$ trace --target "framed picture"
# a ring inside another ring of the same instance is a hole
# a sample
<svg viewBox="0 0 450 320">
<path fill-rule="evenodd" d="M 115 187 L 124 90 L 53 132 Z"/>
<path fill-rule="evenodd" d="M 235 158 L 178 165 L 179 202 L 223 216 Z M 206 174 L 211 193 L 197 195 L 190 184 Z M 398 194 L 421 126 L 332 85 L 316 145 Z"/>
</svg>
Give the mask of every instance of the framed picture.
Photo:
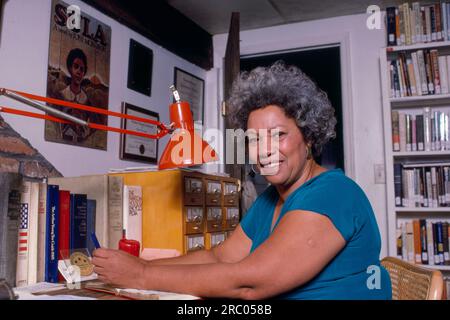
<svg viewBox="0 0 450 320">
<path fill-rule="evenodd" d="M 132 39 L 130 41 L 129 55 L 128 74 L 128 82 L 127 84 L 128 88 L 147 96 L 151 96 L 152 79 L 153 57 L 153 51 L 143 45 Z"/>
<path fill-rule="evenodd" d="M 200 131 L 204 121 L 204 80 L 187 72 L 175 67 L 174 78 L 174 83 L 180 95 L 182 101 L 187 101 L 190 105 L 196 129 Z"/>
<path fill-rule="evenodd" d="M 110 60 L 112 31 L 110 26 L 88 15 L 83 11 L 81 15 L 82 21 L 89 21 L 89 32 L 82 32 L 74 28 L 70 28 L 65 24 L 66 12 L 69 4 L 61 0 L 52 0 L 52 5 L 50 21 L 50 32 L 49 55 L 47 71 L 47 97 L 98 108 L 108 110 L 110 85 Z M 107 151 L 107 131 L 88 128 L 70 123 L 58 123 L 45 120 L 45 141 L 103 150 Z M 59 110 L 83 120 L 102 125 L 108 125 L 108 116 L 84 110 L 73 109 L 66 107 L 58 107 Z"/>
<path fill-rule="evenodd" d="M 120 160 L 128 160 L 156 164 L 158 160 L 158 139 L 152 139 L 126 134 L 121 134 L 120 145 Z M 121 124 L 121 129 L 131 130 L 141 132 L 148 134 L 157 134 L 158 130 L 158 126 L 133 120 L 126 119 L 122 119 Z M 159 121 L 159 114 L 124 102 L 122 104 L 122 113 L 125 114 L 149 119 Z"/>
</svg>

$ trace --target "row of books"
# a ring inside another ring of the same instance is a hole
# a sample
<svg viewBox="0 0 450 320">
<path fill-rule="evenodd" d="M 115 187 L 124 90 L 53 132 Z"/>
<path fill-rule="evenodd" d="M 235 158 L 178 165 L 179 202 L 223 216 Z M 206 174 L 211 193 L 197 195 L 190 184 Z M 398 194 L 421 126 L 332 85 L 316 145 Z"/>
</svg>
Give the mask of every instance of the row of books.
<svg viewBox="0 0 450 320">
<path fill-rule="evenodd" d="M 431 221 L 427 219 L 416 220 L 400 222 L 396 231 L 397 247 L 397 256 L 406 261 L 418 264 L 431 265 L 450 265 L 450 234 L 448 221 Z"/>
<path fill-rule="evenodd" d="M 449 85 L 450 67 L 450 55 L 440 55 L 437 49 L 422 49 L 411 53 L 399 52 L 397 59 L 392 59 L 388 65 L 390 96 L 392 98 L 399 98 L 411 96 L 436 95 L 450 93 Z"/>
<path fill-rule="evenodd" d="M 432 166 L 428 164 L 424 165 L 416 164 L 411 167 L 411 165 L 404 165 L 400 163 L 394 163 L 394 177 L 395 205 L 398 207 L 407 207 L 411 208 L 418 207 L 431 208 L 450 207 L 450 164 L 439 166 L 441 165 Z"/>
<path fill-rule="evenodd" d="M 8 235 L 5 242 L 0 243 L 0 268 L 0 278 L 5 278 L 10 284 L 19 287 L 33 284 L 44 281 L 54 283 L 64 280 L 58 274 L 58 261 L 67 259 L 73 251 L 84 250 L 92 254 L 95 247 L 90 234 L 95 233 L 103 247 L 117 249 L 120 240 L 124 234 L 130 239 L 137 240 L 142 244 L 142 191 L 140 186 L 127 186 L 123 184 L 123 178 L 105 175 L 70 178 L 51 178 L 47 181 L 27 181 L 19 175 L 0 173 L 0 194 L 6 204 L 0 207 L 0 233 Z"/>
<path fill-rule="evenodd" d="M 418 2 L 413 2 L 410 7 L 409 3 L 404 3 L 395 8 L 394 6 L 386 8 L 387 46 L 408 45 L 438 41 L 450 40 L 450 3 L 446 2 L 422 5 Z"/>
<path fill-rule="evenodd" d="M 393 152 L 428 151 L 443 151 L 450 150 L 450 124 L 449 120 L 450 112 L 435 110 L 428 107 L 424 107 L 422 114 L 417 114 L 402 112 L 395 110 L 391 111 L 392 129 Z"/>
</svg>

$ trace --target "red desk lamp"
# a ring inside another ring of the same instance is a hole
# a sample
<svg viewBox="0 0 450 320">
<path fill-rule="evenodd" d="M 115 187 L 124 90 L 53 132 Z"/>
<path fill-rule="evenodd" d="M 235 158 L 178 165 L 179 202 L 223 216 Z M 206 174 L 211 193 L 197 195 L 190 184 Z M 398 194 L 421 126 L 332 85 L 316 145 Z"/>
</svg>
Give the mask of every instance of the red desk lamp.
<svg viewBox="0 0 450 320">
<path fill-rule="evenodd" d="M 167 126 L 158 121 L 115 112 L 79 104 L 56 99 L 43 97 L 22 92 L 0 88 L 0 94 L 38 109 L 48 114 L 42 114 L 24 111 L 0 106 L 0 112 L 48 120 L 60 123 L 81 125 L 94 129 L 114 132 L 144 137 L 151 139 L 159 139 L 168 134 L 173 134 L 162 155 L 159 164 L 159 170 L 186 167 L 197 165 L 218 160 L 216 153 L 210 145 L 195 133 L 192 115 L 189 104 L 185 101 L 181 101 L 179 95 L 174 86 L 170 86 L 176 101 L 176 102 L 169 106 L 171 124 Z M 131 130 L 122 129 L 89 122 L 75 117 L 39 102 L 43 102 L 55 105 L 87 111 L 105 115 L 117 117 L 152 124 L 158 126 L 158 133 L 154 135 Z"/>
</svg>

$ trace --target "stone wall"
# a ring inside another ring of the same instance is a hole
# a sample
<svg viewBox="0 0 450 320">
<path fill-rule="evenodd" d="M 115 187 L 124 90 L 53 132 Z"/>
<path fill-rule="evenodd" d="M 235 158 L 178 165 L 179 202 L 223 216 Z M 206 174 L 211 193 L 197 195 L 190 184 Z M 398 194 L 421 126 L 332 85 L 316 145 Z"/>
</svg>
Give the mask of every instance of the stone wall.
<svg viewBox="0 0 450 320">
<path fill-rule="evenodd" d="M 28 141 L 22 137 L 0 116 L 0 172 L 10 172 L 19 173 L 26 177 L 33 178 L 62 177 L 61 173 L 38 152 Z"/>
</svg>

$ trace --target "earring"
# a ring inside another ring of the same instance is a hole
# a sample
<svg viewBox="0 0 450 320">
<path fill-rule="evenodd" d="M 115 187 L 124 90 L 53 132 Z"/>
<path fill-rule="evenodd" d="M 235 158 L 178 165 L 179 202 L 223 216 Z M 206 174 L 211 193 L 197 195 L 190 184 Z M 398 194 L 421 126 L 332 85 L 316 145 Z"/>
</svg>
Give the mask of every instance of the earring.
<svg viewBox="0 0 450 320">
<path fill-rule="evenodd" d="M 251 164 L 250 168 L 251 166 L 251 170 L 256 176 L 256 174 L 260 174 L 260 172 L 254 168 L 254 164 Z"/>
</svg>

